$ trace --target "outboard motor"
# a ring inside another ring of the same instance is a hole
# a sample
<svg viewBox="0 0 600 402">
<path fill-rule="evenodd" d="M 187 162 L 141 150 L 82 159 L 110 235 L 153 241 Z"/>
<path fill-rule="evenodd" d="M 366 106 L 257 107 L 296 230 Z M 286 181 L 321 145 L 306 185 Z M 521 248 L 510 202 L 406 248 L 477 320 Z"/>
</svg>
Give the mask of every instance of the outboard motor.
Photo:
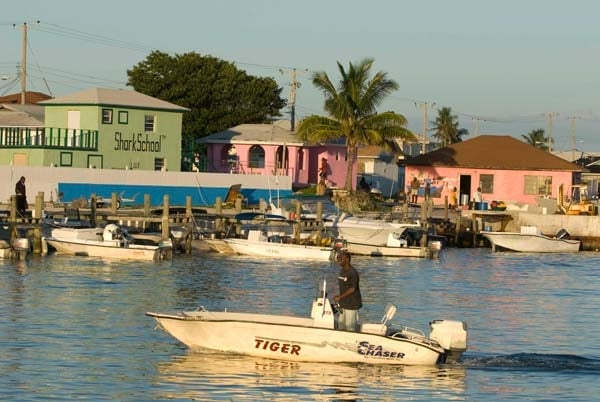
<svg viewBox="0 0 600 402">
<path fill-rule="evenodd" d="M 16 238 L 12 240 L 11 245 L 15 252 L 15 258 L 21 260 L 25 259 L 27 255 L 31 249 L 30 240 L 27 238 Z"/>
<path fill-rule="evenodd" d="M 117 241 L 122 239 L 122 232 L 118 225 L 112 224 L 107 224 L 103 231 L 103 240 L 106 241 Z"/>
<path fill-rule="evenodd" d="M 430 334 L 429 338 L 439 343 L 442 348 L 446 350 L 445 357 L 445 363 L 455 363 L 467 349 L 467 324 L 459 321 L 443 320 L 435 320 L 430 323 Z"/>
</svg>

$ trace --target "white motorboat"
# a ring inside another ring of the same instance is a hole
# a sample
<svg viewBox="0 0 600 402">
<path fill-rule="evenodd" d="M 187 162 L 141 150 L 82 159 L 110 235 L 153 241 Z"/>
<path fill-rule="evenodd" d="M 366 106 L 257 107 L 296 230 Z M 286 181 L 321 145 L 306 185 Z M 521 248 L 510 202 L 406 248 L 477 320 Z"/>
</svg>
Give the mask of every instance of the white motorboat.
<svg viewBox="0 0 600 402">
<path fill-rule="evenodd" d="M 539 228 L 531 226 L 522 226 L 520 232 L 503 232 L 481 231 L 481 235 L 488 239 L 491 245 L 493 251 L 497 251 L 504 250 L 520 252 L 551 253 L 579 252 L 581 245 L 581 241 L 568 239 L 568 234 L 564 229 L 558 232 L 556 237 L 551 237 L 544 235 L 540 232 Z"/>
<path fill-rule="evenodd" d="M 404 326 L 396 327 L 389 324 L 397 308 L 389 304 L 380 323 L 362 323 L 358 332 L 335 329 L 335 314 L 326 292 L 324 284 L 322 292 L 313 300 L 310 318 L 280 315 L 208 311 L 202 307 L 196 311 L 182 312 L 178 314 L 145 313 L 155 319 L 164 330 L 193 350 L 202 348 L 281 360 L 319 362 L 354 362 L 395 365 L 431 365 L 456 362 L 467 348 L 467 331 L 465 323 L 457 321 L 435 320 L 430 323 L 430 333 L 428 337 L 421 331 Z"/>
<path fill-rule="evenodd" d="M 65 227 L 53 228 L 50 237 L 46 238 L 48 245 L 54 247 L 58 253 L 62 254 L 120 259 L 141 260 L 159 260 L 170 258 L 172 253 L 172 243 L 170 240 L 162 242 L 156 246 L 135 244 L 127 234 L 118 226 L 114 224 L 109 224 L 104 229 L 100 228 L 79 228 Z"/>
<path fill-rule="evenodd" d="M 374 256 L 375 257 L 383 256 L 388 257 L 395 257 L 438 258 L 442 248 L 442 242 L 438 240 L 431 240 L 427 242 L 427 246 L 423 247 L 419 246 L 409 246 L 407 240 L 394 232 L 388 234 L 388 242 L 383 246 L 358 243 L 346 242 L 344 246 L 350 254 Z"/>
<path fill-rule="evenodd" d="M 334 251 L 333 247 L 318 246 L 314 246 L 302 244 L 293 244 L 290 236 L 282 236 L 276 235 L 268 236 L 261 230 L 249 230 L 246 238 L 227 238 L 223 241 L 236 253 L 246 255 L 292 259 L 318 260 L 327 261 L 331 259 Z"/>
<path fill-rule="evenodd" d="M 420 230 L 421 226 L 417 223 L 404 223 L 373 219 L 354 217 L 356 216 L 345 216 L 343 213 L 339 218 L 327 224 L 328 226 L 337 231 L 338 236 L 343 238 L 349 243 L 377 246 L 387 246 L 388 240 L 391 234 L 399 238 L 408 228 Z"/>
</svg>

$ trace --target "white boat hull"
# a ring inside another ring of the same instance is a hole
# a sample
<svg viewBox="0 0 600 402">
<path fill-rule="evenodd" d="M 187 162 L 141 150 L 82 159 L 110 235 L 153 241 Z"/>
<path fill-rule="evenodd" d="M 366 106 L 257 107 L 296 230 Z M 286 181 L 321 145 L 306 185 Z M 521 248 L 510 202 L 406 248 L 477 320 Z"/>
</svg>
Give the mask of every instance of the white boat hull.
<svg viewBox="0 0 600 402">
<path fill-rule="evenodd" d="M 519 252 L 554 253 L 579 252 L 581 243 L 579 240 L 574 240 L 553 238 L 538 234 L 527 234 L 516 232 L 494 232 L 482 231 L 481 234 L 489 240 L 494 251 L 503 250 L 507 250 Z"/>
<path fill-rule="evenodd" d="M 79 242 L 51 238 L 47 238 L 47 243 L 56 249 L 57 253 L 61 254 L 83 256 L 108 258 L 115 259 L 138 260 L 144 260 L 149 261 L 167 259 L 170 249 L 158 246 L 146 246 L 133 244 L 126 247 L 116 246 L 107 242 L 97 241 L 77 241 Z"/>
<path fill-rule="evenodd" d="M 352 243 L 376 246 L 386 246 L 390 235 L 394 234 L 399 237 L 407 228 L 420 228 L 419 224 L 410 224 L 398 223 L 368 219 L 363 219 L 352 217 L 341 220 L 333 226 L 337 231 L 340 237 L 344 238 L 347 242 Z"/>
<path fill-rule="evenodd" d="M 283 243 L 260 241 L 255 241 L 244 239 L 227 238 L 223 240 L 235 253 L 247 255 L 266 257 L 275 257 L 289 259 L 320 260 L 325 261 L 329 261 L 332 256 L 333 248 L 329 247 L 323 247 Z"/>
<path fill-rule="evenodd" d="M 236 313 L 227 313 L 197 312 L 192 314 L 168 315 L 148 312 L 167 332 L 192 349 L 205 348 L 220 351 L 281 360 L 316 362 L 357 362 L 375 364 L 402 365 L 436 365 L 443 358 L 445 351 L 435 341 L 423 342 L 424 338 L 419 341 L 400 337 L 394 338 L 368 333 L 344 331 L 327 328 L 312 327 L 313 319 L 278 316 L 272 316 L 272 322 L 256 323 L 256 318 L 265 319 L 263 315 Z"/>
<path fill-rule="evenodd" d="M 424 258 L 429 256 L 429 252 L 427 248 L 417 247 L 399 247 L 377 246 L 353 243 L 348 242 L 346 247 L 349 253 L 359 255 L 377 256 L 400 257 L 407 257 Z"/>
<path fill-rule="evenodd" d="M 210 250 L 223 254 L 231 254 L 236 252 L 226 243 L 224 239 L 212 239 L 206 238 L 199 241 L 206 243 L 210 249 Z"/>
</svg>

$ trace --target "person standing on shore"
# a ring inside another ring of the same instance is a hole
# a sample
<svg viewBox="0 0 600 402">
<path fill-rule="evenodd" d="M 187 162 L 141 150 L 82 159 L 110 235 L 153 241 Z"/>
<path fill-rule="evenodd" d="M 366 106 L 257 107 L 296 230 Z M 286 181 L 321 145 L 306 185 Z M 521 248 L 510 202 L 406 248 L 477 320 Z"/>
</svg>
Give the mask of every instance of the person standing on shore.
<svg viewBox="0 0 600 402">
<path fill-rule="evenodd" d="M 411 203 L 416 204 L 418 201 L 418 192 L 420 185 L 420 183 L 416 176 L 414 176 L 413 179 L 410 184 L 411 193 Z"/>
<path fill-rule="evenodd" d="M 25 182 L 26 180 L 24 176 L 21 177 L 15 186 L 16 201 L 16 205 L 17 211 L 22 217 L 26 210 L 28 205 L 26 195 L 26 189 Z"/>
<path fill-rule="evenodd" d="M 475 194 L 474 201 L 478 203 L 482 202 L 482 191 L 480 187 L 478 187 Z"/>
<path fill-rule="evenodd" d="M 457 188 L 455 187 L 451 190 L 449 204 L 450 209 L 456 209 L 458 205 L 457 190 Z"/>
</svg>

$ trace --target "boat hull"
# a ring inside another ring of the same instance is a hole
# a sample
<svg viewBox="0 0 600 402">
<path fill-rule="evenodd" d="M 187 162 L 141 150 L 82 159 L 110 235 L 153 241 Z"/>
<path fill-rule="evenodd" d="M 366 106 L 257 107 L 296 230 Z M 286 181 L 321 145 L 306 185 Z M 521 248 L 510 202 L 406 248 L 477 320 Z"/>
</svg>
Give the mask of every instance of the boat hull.
<svg viewBox="0 0 600 402">
<path fill-rule="evenodd" d="M 114 259 L 143 260 L 150 261 L 164 259 L 168 256 L 168 249 L 159 247 L 136 245 L 131 245 L 128 247 L 119 247 L 101 242 L 88 241 L 86 242 L 82 241 L 78 242 L 49 238 L 47 238 L 47 243 L 56 249 L 57 253 L 61 254 L 83 256 L 109 258 Z"/>
<path fill-rule="evenodd" d="M 428 344 L 404 338 L 395 338 L 367 333 L 312 327 L 312 319 L 280 316 L 282 320 L 274 320 L 268 323 L 252 322 L 254 316 L 250 313 L 244 318 L 244 314 L 207 312 L 211 319 L 198 319 L 184 314 L 170 315 L 155 313 L 146 313 L 155 319 L 165 331 L 192 349 L 208 349 L 225 352 L 230 352 L 259 357 L 292 361 L 323 362 L 356 362 L 374 364 L 401 365 L 435 365 L 444 357 L 444 349 L 432 342 Z"/>
<path fill-rule="evenodd" d="M 536 234 L 526 234 L 515 232 L 490 232 L 482 231 L 481 234 L 489 240 L 494 251 L 506 250 L 520 252 L 549 253 L 559 253 L 578 252 L 582 243 L 578 240 L 558 239 Z"/>
<path fill-rule="evenodd" d="M 303 245 L 282 243 L 258 241 L 253 241 L 245 239 L 239 239 L 229 238 L 224 240 L 227 245 L 236 253 L 246 255 L 265 257 L 275 257 L 289 259 L 315 260 L 328 261 L 331 259 L 333 251 L 332 247 L 322 247 Z"/>
<path fill-rule="evenodd" d="M 352 254 L 374 256 L 404 257 L 426 258 L 430 253 L 426 248 L 418 247 L 397 247 L 377 246 L 347 242 L 347 251 Z"/>
</svg>

